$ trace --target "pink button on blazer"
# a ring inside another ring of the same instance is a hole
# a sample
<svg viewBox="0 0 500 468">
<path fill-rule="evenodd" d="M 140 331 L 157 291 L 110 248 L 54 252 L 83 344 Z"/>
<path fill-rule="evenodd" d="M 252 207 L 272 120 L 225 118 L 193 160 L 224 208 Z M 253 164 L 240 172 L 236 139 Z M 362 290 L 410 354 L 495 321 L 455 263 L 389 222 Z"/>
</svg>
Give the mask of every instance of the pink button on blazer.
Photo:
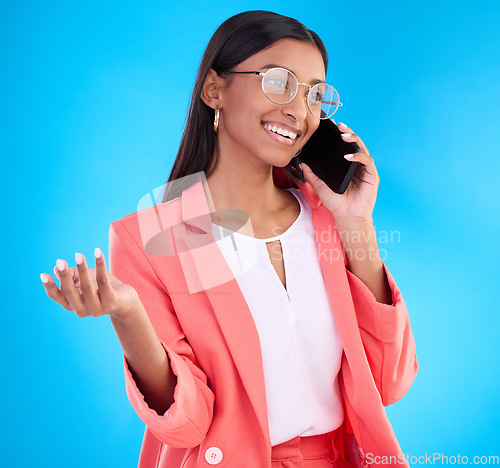
<svg viewBox="0 0 500 468">
<path fill-rule="evenodd" d="M 126 389 L 129 400 L 146 427 L 138 468 L 210 467 L 271 468 L 271 453 L 263 370 L 259 338 L 251 313 L 234 277 L 212 236 L 209 198 L 204 173 L 197 173 L 198 179 L 178 197 L 168 202 L 138 211 L 112 223 L 110 229 L 110 272 L 122 281 L 133 286 L 138 292 L 170 361 L 177 380 L 173 403 L 166 417 L 149 408 L 136 384 L 124 359 Z M 344 251 L 336 230 L 334 218 L 317 197 L 309 183 L 297 183 L 310 205 L 323 275 L 334 317 L 344 349 L 339 380 L 346 411 L 343 432 L 354 434 L 363 465 L 408 467 L 384 408 L 405 395 L 413 382 L 418 370 L 414 341 L 405 302 L 390 272 L 384 267 L 392 293 L 393 305 L 379 304 L 365 284 L 347 269 Z M 281 171 L 275 170 L 275 185 L 284 187 Z"/>
</svg>

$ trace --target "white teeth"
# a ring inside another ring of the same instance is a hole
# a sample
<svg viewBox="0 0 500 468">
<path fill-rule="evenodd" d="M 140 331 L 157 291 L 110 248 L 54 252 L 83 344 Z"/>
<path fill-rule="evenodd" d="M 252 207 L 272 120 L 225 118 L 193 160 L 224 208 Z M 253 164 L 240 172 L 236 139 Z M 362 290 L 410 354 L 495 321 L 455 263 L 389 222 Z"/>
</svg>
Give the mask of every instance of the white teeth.
<svg viewBox="0 0 500 468">
<path fill-rule="evenodd" d="M 297 133 L 292 132 L 281 128 L 276 126 L 272 126 L 267 124 L 264 124 L 264 128 L 273 132 L 289 138 L 293 140 L 297 139 Z"/>
</svg>

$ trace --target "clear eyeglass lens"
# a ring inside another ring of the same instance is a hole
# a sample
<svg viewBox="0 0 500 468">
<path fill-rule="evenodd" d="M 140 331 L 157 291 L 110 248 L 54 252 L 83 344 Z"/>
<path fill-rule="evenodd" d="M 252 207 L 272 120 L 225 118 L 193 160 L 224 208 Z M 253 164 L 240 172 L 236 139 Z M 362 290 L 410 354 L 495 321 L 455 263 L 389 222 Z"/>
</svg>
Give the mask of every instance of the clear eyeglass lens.
<svg viewBox="0 0 500 468">
<path fill-rule="evenodd" d="M 284 104 L 290 101 L 296 93 L 297 89 L 297 79 L 289 71 L 281 68 L 273 68 L 266 72 L 263 78 L 263 90 L 267 97 L 273 102 L 279 104 Z"/>
<path fill-rule="evenodd" d="M 339 96 L 336 90 L 331 86 L 324 83 L 320 83 L 312 87 L 308 95 L 308 105 L 313 115 L 321 119 L 325 119 L 330 117 L 337 111 L 339 104 Z"/>
</svg>

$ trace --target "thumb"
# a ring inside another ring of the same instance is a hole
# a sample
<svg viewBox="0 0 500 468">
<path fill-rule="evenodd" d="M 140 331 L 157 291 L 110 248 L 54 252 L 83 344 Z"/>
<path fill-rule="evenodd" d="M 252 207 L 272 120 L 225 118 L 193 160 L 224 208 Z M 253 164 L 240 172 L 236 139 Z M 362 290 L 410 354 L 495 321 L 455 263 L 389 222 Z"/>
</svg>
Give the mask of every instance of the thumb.
<svg viewBox="0 0 500 468">
<path fill-rule="evenodd" d="M 301 168 L 305 179 L 310 183 L 313 188 L 316 188 L 316 186 L 320 180 L 312 170 L 306 163 L 301 162 L 300 165 Z"/>
</svg>

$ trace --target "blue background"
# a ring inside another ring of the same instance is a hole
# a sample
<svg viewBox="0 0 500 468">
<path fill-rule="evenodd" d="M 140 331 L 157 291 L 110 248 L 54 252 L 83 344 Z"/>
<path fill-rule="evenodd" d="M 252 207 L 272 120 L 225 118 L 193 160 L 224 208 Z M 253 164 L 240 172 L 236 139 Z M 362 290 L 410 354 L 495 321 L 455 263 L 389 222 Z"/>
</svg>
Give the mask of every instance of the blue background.
<svg viewBox="0 0 500 468">
<path fill-rule="evenodd" d="M 437 452 L 447 455 L 499 455 L 499 311 L 497 307 L 499 251 L 498 137 L 500 68 L 497 2 L 432 1 L 407 2 L 337 1 L 313 3 L 293 0 L 276 4 L 260 1 L 204 2 L 109 2 L 20 1 L 0 5 L 1 74 L 0 78 L 3 223 L 1 359 L 2 443 L 1 465 L 11 467 L 136 467 L 144 426 L 127 401 L 124 388 L 121 349 L 108 318 L 78 318 L 47 298 L 38 274 L 52 271 L 57 258 L 64 258 L 74 267 L 74 252 L 81 252 L 91 259 L 94 247 L 102 247 L 107 259 L 109 223 L 134 211 L 141 196 L 166 181 L 180 140 L 190 94 L 201 55 L 215 28 L 229 16 L 250 9 L 270 9 L 297 18 L 323 37 L 331 57 L 328 79 L 339 91 L 343 106 L 336 116 L 362 137 L 376 161 L 381 180 L 374 217 L 379 232 L 398 231 L 392 241 L 378 244 L 387 252 L 386 262 L 408 301 L 421 372 L 406 397 L 387 409 L 404 452 L 414 456 Z"/>
</svg>

